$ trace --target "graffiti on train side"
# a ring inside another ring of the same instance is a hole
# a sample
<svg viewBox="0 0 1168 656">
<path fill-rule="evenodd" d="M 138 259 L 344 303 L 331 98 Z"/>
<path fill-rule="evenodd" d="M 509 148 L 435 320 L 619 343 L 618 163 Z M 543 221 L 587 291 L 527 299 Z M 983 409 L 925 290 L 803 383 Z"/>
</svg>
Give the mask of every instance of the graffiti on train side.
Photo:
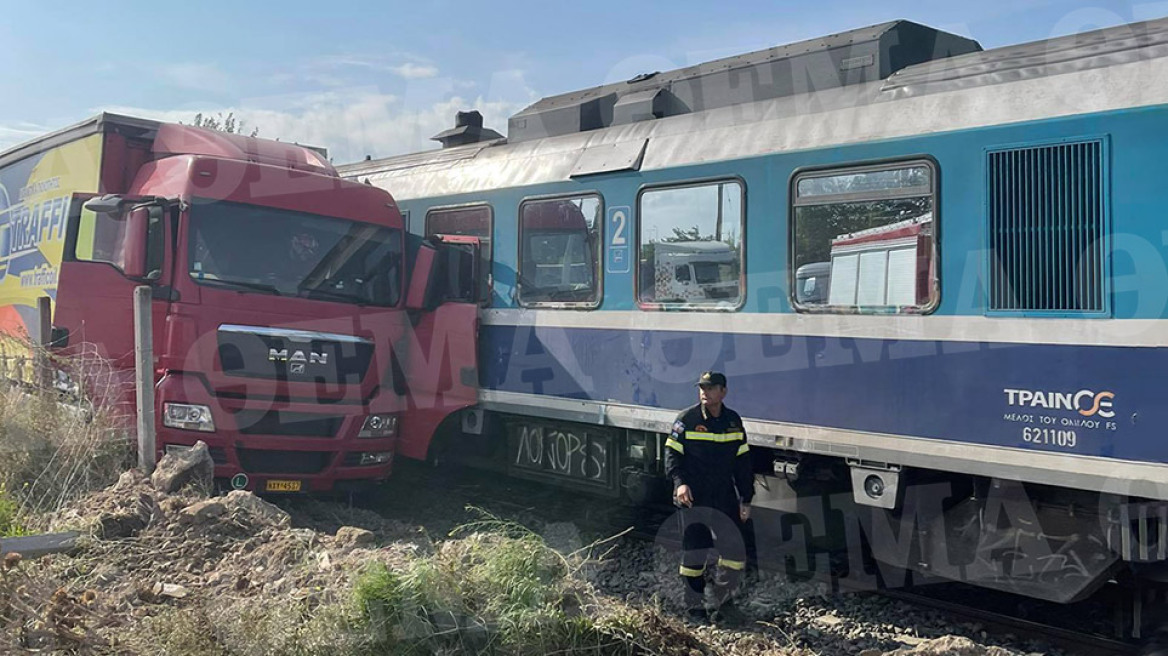
<svg viewBox="0 0 1168 656">
<path fill-rule="evenodd" d="M 548 425 L 528 423 L 510 426 L 510 447 L 511 463 L 515 468 L 598 484 L 607 484 L 609 477 L 609 436 Z"/>
</svg>

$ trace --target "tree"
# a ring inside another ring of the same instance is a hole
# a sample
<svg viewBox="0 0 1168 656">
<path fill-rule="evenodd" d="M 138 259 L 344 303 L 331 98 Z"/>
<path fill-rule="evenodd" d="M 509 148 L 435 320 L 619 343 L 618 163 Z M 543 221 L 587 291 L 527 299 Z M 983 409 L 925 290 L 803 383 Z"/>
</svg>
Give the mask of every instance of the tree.
<svg viewBox="0 0 1168 656">
<path fill-rule="evenodd" d="M 221 112 L 215 117 L 203 114 L 202 112 L 196 114 L 192 123 L 193 126 L 234 134 L 243 134 L 244 128 L 244 124 L 242 120 L 236 119 L 233 112 L 229 112 L 225 117 Z M 259 127 L 251 129 L 253 130 L 246 136 L 255 137 L 259 135 Z"/>
<path fill-rule="evenodd" d="M 691 228 L 685 229 L 676 226 L 672 227 L 673 234 L 662 239 L 662 241 L 669 242 L 714 241 L 714 236 L 702 236 L 699 226 L 695 225 Z"/>
</svg>

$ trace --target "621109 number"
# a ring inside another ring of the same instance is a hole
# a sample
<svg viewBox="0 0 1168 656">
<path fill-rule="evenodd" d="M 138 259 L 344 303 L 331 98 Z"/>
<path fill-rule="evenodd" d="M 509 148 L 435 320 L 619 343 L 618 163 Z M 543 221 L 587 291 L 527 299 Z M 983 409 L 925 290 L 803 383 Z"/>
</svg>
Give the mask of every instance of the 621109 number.
<svg viewBox="0 0 1168 656">
<path fill-rule="evenodd" d="M 1077 444 L 1077 436 L 1074 430 L 1061 430 L 1045 428 L 1031 427 L 1024 427 L 1022 433 L 1023 440 L 1028 443 L 1036 445 L 1053 446 L 1068 448 L 1075 448 Z"/>
</svg>

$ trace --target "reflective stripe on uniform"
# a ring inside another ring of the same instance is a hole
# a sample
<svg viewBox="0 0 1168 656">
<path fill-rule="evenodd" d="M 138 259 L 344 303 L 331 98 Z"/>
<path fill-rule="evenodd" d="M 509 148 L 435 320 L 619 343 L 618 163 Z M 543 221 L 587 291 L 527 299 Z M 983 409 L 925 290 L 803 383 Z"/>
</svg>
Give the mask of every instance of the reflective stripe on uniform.
<svg viewBox="0 0 1168 656">
<path fill-rule="evenodd" d="M 717 562 L 719 566 L 740 571 L 745 569 L 746 565 L 746 561 L 741 561 L 719 558 Z"/>
<path fill-rule="evenodd" d="M 699 568 L 692 568 L 682 565 L 680 568 L 680 575 L 687 577 L 699 577 L 704 575 L 704 565 Z"/>
<path fill-rule="evenodd" d="M 739 448 L 736 454 L 740 456 L 749 452 L 749 446 L 746 444 L 742 444 Z"/>
<path fill-rule="evenodd" d="M 668 447 L 673 449 L 679 453 L 684 454 L 684 445 L 673 438 L 667 438 L 665 445 Z"/>
<path fill-rule="evenodd" d="M 744 433 L 740 432 L 726 433 L 715 433 L 692 431 L 685 431 L 685 438 L 688 440 L 722 442 L 731 442 L 744 440 Z"/>
</svg>

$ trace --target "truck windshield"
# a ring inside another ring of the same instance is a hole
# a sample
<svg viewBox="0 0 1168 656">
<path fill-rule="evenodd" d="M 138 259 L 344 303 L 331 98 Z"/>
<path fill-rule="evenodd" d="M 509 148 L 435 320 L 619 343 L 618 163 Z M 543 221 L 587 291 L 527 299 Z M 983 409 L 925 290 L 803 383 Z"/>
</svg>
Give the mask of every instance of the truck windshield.
<svg viewBox="0 0 1168 656">
<path fill-rule="evenodd" d="M 402 281 L 402 245 L 400 231 L 382 226 L 303 213 L 228 202 L 196 199 L 190 214 L 191 226 L 189 275 L 199 284 L 245 291 L 345 303 L 393 306 L 399 303 Z"/>
<path fill-rule="evenodd" d="M 704 262 L 694 262 L 693 265 L 696 281 L 698 284 L 714 284 L 721 283 L 736 284 L 738 280 L 731 263 Z"/>
</svg>

